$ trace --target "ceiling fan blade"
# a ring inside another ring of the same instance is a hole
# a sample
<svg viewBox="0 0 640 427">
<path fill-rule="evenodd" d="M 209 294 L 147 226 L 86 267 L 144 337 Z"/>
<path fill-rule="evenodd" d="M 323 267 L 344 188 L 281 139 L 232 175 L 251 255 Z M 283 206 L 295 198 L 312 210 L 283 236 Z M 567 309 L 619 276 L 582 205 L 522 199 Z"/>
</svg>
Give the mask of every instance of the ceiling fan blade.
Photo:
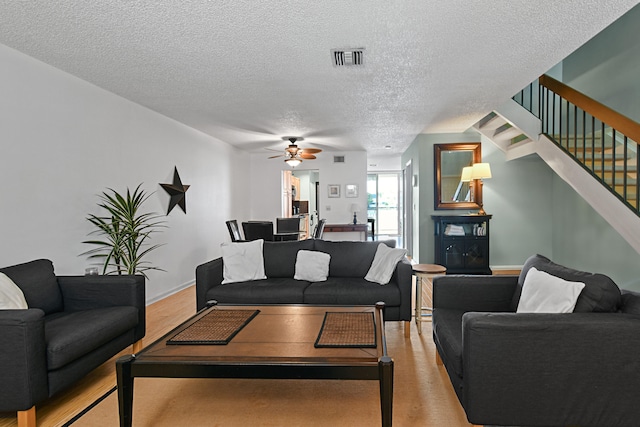
<svg viewBox="0 0 640 427">
<path fill-rule="evenodd" d="M 300 149 L 305 153 L 312 154 L 316 154 L 321 152 L 323 150 L 316 148 L 302 148 L 304 149 Z"/>
<path fill-rule="evenodd" d="M 310 160 L 318 158 L 315 155 L 306 153 L 303 152 L 298 155 L 300 158 Z"/>
<path fill-rule="evenodd" d="M 280 155 L 276 155 L 268 157 L 268 159 L 270 159 L 282 157 L 285 155 L 281 154 Z"/>
</svg>

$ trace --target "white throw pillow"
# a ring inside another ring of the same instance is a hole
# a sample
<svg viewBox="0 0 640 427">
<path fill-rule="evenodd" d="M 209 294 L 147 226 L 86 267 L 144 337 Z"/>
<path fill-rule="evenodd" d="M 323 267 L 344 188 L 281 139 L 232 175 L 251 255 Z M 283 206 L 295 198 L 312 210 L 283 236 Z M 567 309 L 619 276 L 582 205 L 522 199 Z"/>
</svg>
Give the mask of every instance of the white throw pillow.
<svg viewBox="0 0 640 427">
<path fill-rule="evenodd" d="M 295 269 L 294 279 L 299 280 L 304 280 L 312 282 L 317 282 L 326 281 L 329 273 L 330 255 L 326 253 L 318 251 L 299 250 L 297 254 Z"/>
<path fill-rule="evenodd" d="M 7 276 L 3 273 L 0 273 L 0 309 L 27 309 L 28 305 L 21 289 Z"/>
<path fill-rule="evenodd" d="M 398 248 L 389 248 L 385 243 L 380 243 L 377 248 L 372 264 L 365 278 L 365 280 L 383 285 L 388 284 L 392 276 L 397 264 L 406 254 L 406 249 Z"/>
<path fill-rule="evenodd" d="M 247 242 L 236 242 L 230 243 L 226 242 L 221 245 L 223 262 L 223 279 L 222 284 L 226 284 L 230 283 L 266 279 L 263 254 L 263 239 Z"/>
<path fill-rule="evenodd" d="M 535 267 L 531 267 L 528 271 L 525 277 L 520 298 L 517 309 L 517 313 L 572 313 L 575 307 L 578 298 L 582 290 L 586 285 L 582 282 L 571 282 L 550 274 L 546 272 L 537 270 Z"/>
</svg>

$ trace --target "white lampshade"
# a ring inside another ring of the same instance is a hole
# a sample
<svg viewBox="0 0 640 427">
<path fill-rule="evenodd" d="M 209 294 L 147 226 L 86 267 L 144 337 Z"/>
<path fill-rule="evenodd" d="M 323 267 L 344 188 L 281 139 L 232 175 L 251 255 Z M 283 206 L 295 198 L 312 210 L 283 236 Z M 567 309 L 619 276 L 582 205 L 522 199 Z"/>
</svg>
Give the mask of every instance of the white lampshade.
<svg viewBox="0 0 640 427">
<path fill-rule="evenodd" d="M 471 166 L 466 166 L 468 167 L 463 167 L 460 180 L 462 182 L 470 182 L 472 179 L 472 171 L 473 167 Z"/>
<path fill-rule="evenodd" d="M 491 171 L 489 163 L 475 163 L 472 168 L 472 172 L 471 179 L 475 180 L 476 179 L 488 179 L 492 177 Z"/>
<path fill-rule="evenodd" d="M 353 203 L 352 205 L 351 203 L 351 207 L 350 211 L 356 213 L 354 212 L 359 212 L 359 205 L 355 203 Z"/>
<path fill-rule="evenodd" d="M 294 168 L 299 165 L 302 161 L 303 160 L 297 157 L 292 157 L 284 160 L 287 164 L 293 168 Z"/>
</svg>

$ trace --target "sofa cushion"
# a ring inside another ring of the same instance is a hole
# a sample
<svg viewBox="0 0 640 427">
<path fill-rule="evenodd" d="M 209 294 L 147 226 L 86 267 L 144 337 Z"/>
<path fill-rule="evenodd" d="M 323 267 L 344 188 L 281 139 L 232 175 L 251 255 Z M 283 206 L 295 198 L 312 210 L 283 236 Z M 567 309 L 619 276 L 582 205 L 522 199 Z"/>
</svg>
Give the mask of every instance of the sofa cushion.
<svg viewBox="0 0 640 427">
<path fill-rule="evenodd" d="M 345 277 L 364 278 L 369 270 L 372 263 L 379 244 L 383 243 L 392 248 L 395 247 L 395 240 L 390 240 L 379 242 L 345 241 L 335 242 L 329 241 L 315 240 L 315 250 L 327 253 L 331 256 L 329 272 L 329 277 Z"/>
<path fill-rule="evenodd" d="M 220 303 L 237 304 L 303 304 L 303 292 L 310 282 L 297 280 L 290 278 L 268 278 L 263 280 L 233 283 L 228 285 L 216 286 L 209 289 L 206 294 L 206 300 L 215 300 Z"/>
<path fill-rule="evenodd" d="M 27 303 L 30 308 L 38 308 L 49 314 L 63 310 L 63 300 L 61 291 L 59 287 L 52 262 L 50 260 L 40 259 L 25 263 L 3 268 L 0 271 L 5 274 L 10 278 L 21 288 Z"/>
<path fill-rule="evenodd" d="M 45 337 L 47 344 L 47 365 L 49 370 L 58 369 L 98 348 L 102 345 L 136 327 L 138 320 L 138 309 L 130 306 L 120 306 L 73 312 L 61 312 L 45 317 Z"/>
<path fill-rule="evenodd" d="M 517 313 L 572 313 L 578 298 L 585 285 L 583 282 L 571 282 L 538 270 L 534 267 L 531 267 L 526 275 L 517 309 Z"/>
<path fill-rule="evenodd" d="M 297 254 L 294 279 L 299 280 L 305 280 L 311 282 L 315 282 L 326 281 L 328 276 L 329 271 L 330 255 L 317 251 L 300 250 Z"/>
<path fill-rule="evenodd" d="M 306 240 L 296 241 L 274 242 L 265 241 L 263 248 L 265 273 L 268 278 L 293 278 L 295 273 L 295 266 L 297 254 L 299 250 L 314 250 L 314 240 L 308 239 Z"/>
<path fill-rule="evenodd" d="M 264 267 L 263 252 L 263 242 L 262 238 L 257 240 L 248 242 L 234 242 L 230 243 L 226 242 L 221 245 L 223 262 L 223 279 L 222 284 L 264 279 L 266 278 Z"/>
<path fill-rule="evenodd" d="M 571 282 L 581 282 L 585 284 L 585 287 L 578 298 L 574 312 L 614 312 L 618 309 L 621 299 L 620 289 L 608 276 L 601 274 L 597 274 L 577 270 L 560 265 L 555 263 L 543 256 L 538 254 L 531 257 L 525 262 L 518 279 L 518 284 L 512 302 L 512 309 L 516 311 L 522 290 L 522 286 L 528 270 L 532 267 Z"/>
<path fill-rule="evenodd" d="M 400 289 L 396 286 L 384 286 L 368 281 L 363 278 L 356 278 L 334 277 L 330 276 L 325 282 L 313 282 L 305 289 L 304 296 L 304 303 L 309 304 L 352 305 L 373 305 L 382 300 L 387 306 L 399 306 L 401 302 Z"/>
<path fill-rule="evenodd" d="M 447 309 L 437 308 L 433 310 L 432 322 L 433 334 L 434 340 L 442 353 L 441 357 L 448 370 L 452 369 L 456 376 L 460 378 L 463 378 L 462 337 L 462 318 L 465 313 L 464 310 Z"/>
</svg>

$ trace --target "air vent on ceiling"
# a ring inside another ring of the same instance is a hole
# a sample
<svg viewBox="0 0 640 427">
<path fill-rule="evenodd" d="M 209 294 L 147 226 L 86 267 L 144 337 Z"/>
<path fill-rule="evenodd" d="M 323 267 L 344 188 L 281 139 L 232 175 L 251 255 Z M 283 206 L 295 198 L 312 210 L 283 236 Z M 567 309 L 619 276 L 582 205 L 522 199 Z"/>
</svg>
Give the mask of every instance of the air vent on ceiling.
<svg viewBox="0 0 640 427">
<path fill-rule="evenodd" d="M 353 48 L 349 49 L 332 49 L 331 53 L 333 61 L 333 65 L 337 67 L 346 66 L 363 66 L 364 60 L 364 48 Z"/>
<path fill-rule="evenodd" d="M 345 156 L 334 156 L 333 158 L 333 162 L 336 163 L 344 163 L 345 161 Z"/>
</svg>

